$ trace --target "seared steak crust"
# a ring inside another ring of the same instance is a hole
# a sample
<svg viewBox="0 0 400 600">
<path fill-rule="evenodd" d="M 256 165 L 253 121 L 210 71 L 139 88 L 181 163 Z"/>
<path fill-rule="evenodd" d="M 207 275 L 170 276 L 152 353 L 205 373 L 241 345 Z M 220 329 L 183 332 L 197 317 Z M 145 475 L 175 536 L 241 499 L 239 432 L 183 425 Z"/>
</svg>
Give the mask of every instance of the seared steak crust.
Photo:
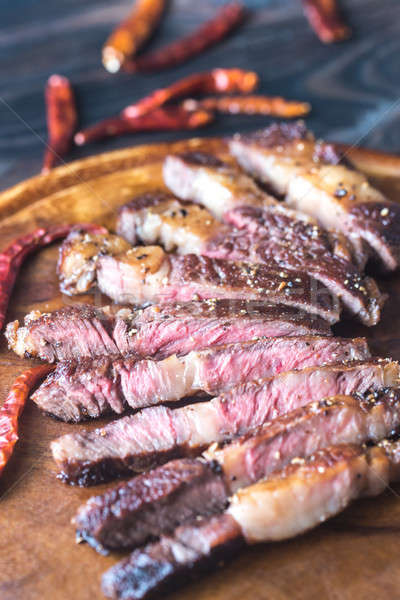
<svg viewBox="0 0 400 600">
<path fill-rule="evenodd" d="M 334 302 L 327 288 L 308 276 L 303 272 L 256 264 L 234 262 L 193 255 L 189 254 L 181 257 L 173 257 L 171 261 L 173 268 L 171 279 L 174 294 L 190 282 L 194 282 L 193 292 L 208 297 L 222 297 L 228 295 L 258 300 L 263 298 L 307 310 L 328 320 L 334 322 L 339 319 L 339 308 Z"/>
<path fill-rule="evenodd" d="M 202 152 L 196 151 L 190 152 L 185 152 L 178 155 L 181 159 L 187 163 L 195 166 L 216 167 L 226 167 L 226 165 L 221 159 L 214 155 Z"/>
<path fill-rule="evenodd" d="M 161 467 L 140 475 L 102 495 L 93 497 L 81 507 L 74 519 L 77 530 L 77 537 L 85 540 L 99 551 L 105 551 L 140 546 L 152 538 L 158 537 L 161 531 L 172 533 L 177 526 L 190 519 L 197 514 L 210 515 L 223 511 L 227 504 L 228 494 L 218 465 L 196 459 L 182 459 L 172 461 Z"/>
</svg>

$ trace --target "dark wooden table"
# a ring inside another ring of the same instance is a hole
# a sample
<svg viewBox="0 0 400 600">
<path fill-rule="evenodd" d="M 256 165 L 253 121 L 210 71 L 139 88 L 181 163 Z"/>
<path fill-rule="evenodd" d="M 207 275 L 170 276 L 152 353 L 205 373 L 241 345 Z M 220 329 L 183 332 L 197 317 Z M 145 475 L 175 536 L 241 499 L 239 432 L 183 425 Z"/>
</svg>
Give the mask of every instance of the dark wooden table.
<svg viewBox="0 0 400 600">
<path fill-rule="evenodd" d="M 308 122 L 317 134 L 332 139 L 400 152 L 398 129 L 400 122 L 400 71 L 398 61 L 400 49 L 400 2 L 396 0 L 344 0 L 342 4 L 354 30 L 354 38 L 348 42 L 332 46 L 322 46 L 303 18 L 300 0 L 248 0 L 248 5 L 255 9 L 251 19 L 238 33 L 202 56 L 174 70 L 147 76 L 109 75 L 100 64 L 101 46 L 112 27 L 129 9 L 133 0 L 17 0 L 1 0 L 0 8 L 0 189 L 4 188 L 39 172 L 46 133 L 43 94 L 43 87 L 48 76 L 56 72 L 70 77 L 76 89 L 82 125 L 86 126 L 118 112 L 123 107 L 158 86 L 168 84 L 178 77 L 215 66 L 235 66 L 255 69 L 261 76 L 261 92 L 310 101 L 314 107 Z M 200 22 L 210 17 L 219 1 L 172 0 L 169 12 L 154 42 L 158 46 L 192 29 Z M 185 133 L 154 133 L 118 138 L 72 151 L 71 159 L 129 145 L 189 136 Z M 241 117 L 223 117 L 199 135 L 227 134 L 237 130 L 247 130 L 264 125 L 267 118 Z"/>
</svg>

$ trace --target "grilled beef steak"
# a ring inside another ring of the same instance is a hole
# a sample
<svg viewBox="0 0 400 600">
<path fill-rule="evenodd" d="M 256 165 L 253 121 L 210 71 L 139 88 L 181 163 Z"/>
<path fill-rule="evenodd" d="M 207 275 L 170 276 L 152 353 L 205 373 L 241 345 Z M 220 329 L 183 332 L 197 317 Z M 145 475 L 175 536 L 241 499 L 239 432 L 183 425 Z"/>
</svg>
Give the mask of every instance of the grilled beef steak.
<svg viewBox="0 0 400 600">
<path fill-rule="evenodd" d="M 237 384 L 271 376 L 291 369 L 350 360 L 363 360 L 371 357 L 365 338 L 353 339 L 304 336 L 295 337 L 266 338 L 255 341 L 218 346 L 203 351 L 193 351 L 181 357 L 173 355 L 159 362 L 150 359 L 138 361 L 136 357 L 120 359 L 106 357 L 61 363 L 31 397 L 41 409 L 65 421 L 79 421 L 89 417 L 94 418 L 109 412 L 122 413 L 128 408 L 136 409 L 176 401 L 202 392 L 211 395 L 219 394 Z"/>
<path fill-rule="evenodd" d="M 390 481 L 397 481 L 400 476 L 400 443 L 386 441 L 382 444 L 369 448 L 353 445 L 336 445 L 317 451 L 306 459 L 296 458 L 282 470 L 277 471 L 268 478 L 238 491 L 232 498 L 229 506 L 225 513 L 179 527 L 172 536 L 164 536 L 157 542 L 137 550 L 107 571 L 102 578 L 103 591 L 108 598 L 130 600 L 143 600 L 182 584 L 198 572 L 221 564 L 221 559 L 240 549 L 244 539 L 248 544 L 284 540 L 300 534 L 314 527 L 343 510 L 350 502 L 361 496 L 375 496 L 382 492 Z"/>
<path fill-rule="evenodd" d="M 136 547 L 155 537 L 172 532 L 177 526 L 201 516 L 206 516 L 222 510 L 230 495 L 242 487 L 247 486 L 283 468 L 295 457 L 306 457 L 318 450 L 333 444 L 376 442 L 387 436 L 400 425 L 400 394 L 398 390 L 387 390 L 360 397 L 339 396 L 308 404 L 261 426 L 252 432 L 220 447 L 213 444 L 203 456 L 208 459 L 182 459 L 173 461 L 135 478 L 101 495 L 92 498 L 80 508 L 74 520 L 78 536 L 83 538 L 99 551 Z"/>
<path fill-rule="evenodd" d="M 197 152 L 169 156 L 165 159 L 163 167 L 163 178 L 168 188 L 177 196 L 185 200 L 189 200 L 205 206 L 216 218 L 221 218 L 227 210 L 248 204 L 258 206 L 277 203 L 275 199 L 262 191 L 253 180 L 237 167 L 229 165 L 212 155 Z"/>
<path fill-rule="evenodd" d="M 224 219 L 229 225 L 218 223 L 204 208 L 179 201 L 173 197 L 156 193 L 151 203 L 151 195 L 140 196 L 120 209 L 116 230 L 131 243 L 160 244 L 168 251 L 175 250 L 180 254 L 195 253 L 213 258 L 269 264 L 275 264 L 279 267 L 304 271 L 327 287 L 336 299 L 340 298 L 349 312 L 355 314 L 368 325 L 376 324 L 380 317 L 380 311 L 384 298 L 371 278 L 363 277 L 353 264 L 332 254 L 331 238 L 315 224 L 299 217 L 295 212 L 280 204 L 264 207 L 244 206 L 225 212 Z"/>
<path fill-rule="evenodd" d="M 136 247 L 116 256 L 105 254 L 105 243 L 101 244 L 96 235 L 96 243 L 92 244 L 89 237 L 78 232 L 68 236 L 61 248 L 59 264 L 59 271 L 62 290 L 69 294 L 80 293 L 83 289 L 82 281 L 89 281 L 89 287 L 94 284 L 92 263 L 96 264 L 97 285 L 101 291 L 117 303 L 128 304 L 179 302 L 197 299 L 220 298 L 229 298 L 260 301 L 265 300 L 299 308 L 333 322 L 339 320 L 339 305 L 335 304 L 328 289 L 305 273 L 271 266 L 246 263 L 238 263 L 189 254 L 184 256 L 168 255 L 158 246 Z M 89 258 L 81 248 L 86 244 L 94 253 L 99 245 L 103 248 L 101 256 L 96 254 Z M 86 269 L 90 269 L 90 278 L 86 274 Z"/>
<path fill-rule="evenodd" d="M 314 400 L 340 394 L 350 395 L 397 385 L 400 370 L 398 363 L 388 360 L 378 359 L 373 361 L 307 368 L 302 370 L 283 373 L 269 379 L 240 385 L 208 402 L 199 403 L 175 409 L 162 406 L 151 407 L 131 416 L 124 417 L 96 430 L 65 435 L 52 442 L 51 447 L 54 459 L 65 481 L 82 485 L 88 485 L 112 479 L 121 474 L 140 471 L 179 456 L 199 454 L 210 443 L 223 441 L 248 432 L 269 420 Z"/>
<path fill-rule="evenodd" d="M 331 146 L 318 142 L 300 125 L 275 125 L 250 135 L 237 135 L 230 141 L 230 150 L 244 169 L 273 187 L 278 193 L 283 194 L 288 205 L 315 217 L 324 227 L 341 231 L 350 239 L 357 250 L 359 263 L 362 267 L 372 253 L 380 261 L 381 265 L 388 270 L 396 269 L 399 265 L 400 255 L 400 207 L 398 203 L 389 201 L 385 196 L 371 185 L 363 174 L 339 163 L 339 157 L 332 150 Z"/>
<path fill-rule="evenodd" d="M 176 527 L 197 515 L 209 515 L 222 512 L 227 505 L 228 493 L 218 465 L 196 459 L 185 458 L 172 461 L 147 473 L 141 474 L 120 486 L 108 491 L 103 495 L 90 498 L 80 509 L 74 520 L 77 530 L 77 538 L 83 539 L 100 552 L 104 552 L 108 549 L 135 547 L 143 544 L 152 538 L 159 537 L 161 532 L 173 532 Z"/>
<path fill-rule="evenodd" d="M 102 590 L 107 597 L 120 600 L 131 600 L 148 599 L 158 593 L 161 599 L 166 592 L 175 589 L 191 579 L 192 573 L 188 563 L 192 564 L 195 574 L 206 573 L 231 556 L 236 554 L 245 544 L 241 529 L 230 515 L 222 514 L 194 524 L 185 526 L 176 530 L 173 538 L 163 537 L 161 541 L 136 551 L 128 558 L 118 563 L 103 575 L 102 582 Z"/>
<path fill-rule="evenodd" d="M 195 349 L 202 349 L 213 345 L 245 341 L 263 337 L 302 335 L 332 335 L 326 321 L 295 308 L 277 304 L 226 299 L 221 299 L 155 306 L 137 310 L 106 307 L 98 309 L 88 305 L 74 305 L 49 313 L 31 312 L 25 318 L 23 327 L 16 320 L 8 325 L 5 333 L 9 346 L 21 357 L 37 357 L 47 361 L 78 359 L 85 357 L 93 358 L 106 355 L 119 355 L 135 354 L 143 358 L 149 356 L 163 358 L 175 353 L 184 354 Z"/>
<path fill-rule="evenodd" d="M 131 247 L 124 239 L 118 236 L 110 234 L 90 234 L 77 230 L 75 230 L 73 235 L 67 236 L 60 248 L 60 253 L 58 265 L 58 271 L 61 276 L 61 288 L 64 293 L 69 295 L 83 293 L 87 291 L 96 283 L 97 275 L 97 264 L 100 257 L 120 255 L 129 251 Z"/>
</svg>

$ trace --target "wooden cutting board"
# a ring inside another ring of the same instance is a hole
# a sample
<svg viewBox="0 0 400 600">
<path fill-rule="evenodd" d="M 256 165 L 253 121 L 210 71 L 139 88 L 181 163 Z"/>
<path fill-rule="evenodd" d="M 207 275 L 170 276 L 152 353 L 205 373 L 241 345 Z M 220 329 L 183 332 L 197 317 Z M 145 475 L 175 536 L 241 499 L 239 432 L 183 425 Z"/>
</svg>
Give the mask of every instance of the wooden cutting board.
<svg viewBox="0 0 400 600">
<path fill-rule="evenodd" d="M 400 565 L 399 548 L 400 516 L 400 484 L 378 498 L 358 502 L 336 518 L 308 534 L 287 542 L 250 548 L 227 567 L 170 596 L 175 600 L 233 600 L 247 598 L 254 600 L 315 600 L 325 598 L 332 600 L 399 598 Z M 57 480 L 49 449 L 51 439 L 65 433 L 99 425 L 99 421 L 82 426 L 60 423 L 40 413 L 34 403 L 28 403 L 20 422 L 20 440 L 0 482 L 0 600 L 90 600 L 101 597 L 100 574 L 117 561 L 116 556 L 102 557 L 85 545 L 76 545 L 70 520 L 79 505 L 93 494 L 102 492 L 107 486 L 85 489 L 70 487 Z M 160 164 L 167 153 L 188 150 L 208 150 L 225 156 L 226 148 L 221 140 L 195 140 L 137 147 L 93 157 L 58 168 L 48 175 L 34 178 L 22 183 L 0 195 L 0 242 L 2 248 L 16 237 L 41 225 L 58 223 L 91 221 L 112 226 L 115 209 L 138 193 L 163 187 Z M 49 311 L 75 300 L 60 295 L 55 271 L 57 244 L 41 251 L 28 260 L 22 271 L 12 298 L 8 319 L 20 319 L 32 309 Z M 380 324 L 371 330 L 353 323 L 340 323 L 336 332 L 346 335 L 365 334 L 378 354 L 400 359 L 400 276 L 378 282 L 390 295 Z M 353 162 L 393 199 L 400 198 L 400 158 L 366 150 L 352 149 L 347 152 Z M 0 403 L 4 398 L 15 377 L 33 362 L 19 358 L 8 350 L 1 334 L 0 351 Z M 80 301 L 101 302 L 99 297 L 87 296 Z"/>
</svg>

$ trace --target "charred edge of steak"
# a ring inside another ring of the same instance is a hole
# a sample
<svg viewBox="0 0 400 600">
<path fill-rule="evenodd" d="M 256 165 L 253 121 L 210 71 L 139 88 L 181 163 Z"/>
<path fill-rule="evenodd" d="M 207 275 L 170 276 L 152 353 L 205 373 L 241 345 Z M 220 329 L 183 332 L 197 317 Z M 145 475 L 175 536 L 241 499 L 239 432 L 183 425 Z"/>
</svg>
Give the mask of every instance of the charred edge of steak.
<svg viewBox="0 0 400 600">
<path fill-rule="evenodd" d="M 118 216 L 124 213 L 133 209 L 137 211 L 152 207 L 157 206 L 171 200 L 177 200 L 171 193 L 166 192 L 162 190 L 156 190 L 153 192 L 149 192 L 135 197 L 127 203 L 118 208 Z M 191 204 L 191 203 L 184 200 L 180 200 L 178 201 L 184 205 Z"/>
<path fill-rule="evenodd" d="M 60 469 L 57 477 L 64 482 L 74 486 L 88 487 L 102 483 L 106 483 L 115 479 L 129 476 L 146 471 L 173 459 L 179 458 L 183 456 L 190 457 L 194 457 L 198 455 L 206 448 L 208 444 L 191 449 L 186 446 L 179 445 L 163 452 L 156 451 L 152 453 L 145 452 L 142 456 L 135 454 L 125 458 L 109 457 L 107 458 L 101 457 L 99 461 L 81 461 L 65 460 L 59 464 Z"/>
<path fill-rule="evenodd" d="M 280 290 L 283 290 L 281 295 L 292 305 L 301 303 L 312 307 L 315 313 L 323 316 L 332 323 L 339 320 L 339 305 L 326 286 L 320 284 L 313 278 L 302 271 L 292 269 L 282 268 L 277 265 L 271 265 L 236 262 L 220 259 L 212 259 L 208 257 L 191 254 L 182 256 L 174 257 L 174 283 L 180 285 L 190 281 L 198 282 L 217 287 L 228 286 L 234 290 L 240 288 L 262 297 L 269 298 L 269 293 L 279 294 Z"/>
<path fill-rule="evenodd" d="M 269 127 L 246 134 L 236 134 L 234 138 L 246 143 L 255 143 L 261 147 L 268 148 L 283 145 L 291 141 L 298 140 L 314 140 L 313 135 L 308 131 L 304 121 L 299 120 L 291 123 L 272 123 Z"/>
<path fill-rule="evenodd" d="M 349 214 L 354 218 L 357 228 L 359 228 L 361 236 L 365 232 L 363 237 L 375 251 L 378 256 L 384 254 L 390 254 L 393 256 L 386 259 L 385 265 L 388 270 L 392 270 L 399 266 L 400 258 L 400 205 L 394 202 L 387 201 L 383 203 L 377 202 L 367 202 L 358 204 L 352 207 Z M 379 237 L 383 243 L 375 242 L 369 237 L 374 238 Z M 378 243 L 380 247 L 375 246 Z M 388 247 L 386 250 L 385 245 Z"/>
<path fill-rule="evenodd" d="M 209 572 L 218 568 L 231 559 L 245 547 L 246 543 L 239 527 L 229 515 L 222 515 L 193 525 L 193 538 L 196 538 L 196 528 L 201 536 L 201 527 L 213 527 L 214 523 L 221 530 L 221 534 L 216 540 L 212 540 L 208 551 L 198 550 L 194 541 L 193 546 L 185 540 L 181 541 L 177 537 L 172 538 L 164 537 L 157 543 L 133 552 L 128 558 L 120 562 L 103 574 L 102 581 L 102 590 L 107 597 L 115 599 L 140 600 L 148 600 L 156 596 L 160 597 L 169 592 L 175 590 L 197 578 L 203 573 Z M 174 556 L 173 546 L 186 555 L 180 563 Z"/>
<path fill-rule="evenodd" d="M 317 141 L 315 145 L 313 156 L 314 161 L 321 163 L 335 165 L 340 163 L 351 169 L 355 169 L 352 165 L 342 153 L 336 148 L 334 144 L 326 143 L 322 141 Z"/>
<path fill-rule="evenodd" d="M 175 155 L 189 165 L 209 167 L 219 168 L 227 165 L 220 159 L 214 155 L 202 152 L 192 151 L 194 152 L 186 152 Z"/>
<path fill-rule="evenodd" d="M 77 530 L 77 539 L 86 541 L 98 552 L 105 554 L 110 550 L 118 550 L 138 547 L 151 540 L 157 539 L 162 534 L 172 534 L 175 528 L 197 516 L 210 516 L 223 511 L 228 505 L 228 493 L 219 463 L 184 458 L 170 462 L 147 473 L 142 474 L 127 482 L 98 496 L 92 498 L 80 508 L 74 520 Z"/>
<path fill-rule="evenodd" d="M 298 121 L 293 123 L 274 123 L 270 126 L 264 129 L 248 134 L 237 134 L 234 138 L 246 144 L 255 144 L 262 148 L 273 148 L 279 146 L 283 146 L 297 140 L 303 140 L 315 143 L 313 157 L 314 161 L 333 165 L 341 163 L 350 168 L 354 168 L 351 164 L 335 146 L 334 144 L 326 143 L 320 140 L 315 141 L 313 134 L 307 130 L 304 121 Z"/>
</svg>

